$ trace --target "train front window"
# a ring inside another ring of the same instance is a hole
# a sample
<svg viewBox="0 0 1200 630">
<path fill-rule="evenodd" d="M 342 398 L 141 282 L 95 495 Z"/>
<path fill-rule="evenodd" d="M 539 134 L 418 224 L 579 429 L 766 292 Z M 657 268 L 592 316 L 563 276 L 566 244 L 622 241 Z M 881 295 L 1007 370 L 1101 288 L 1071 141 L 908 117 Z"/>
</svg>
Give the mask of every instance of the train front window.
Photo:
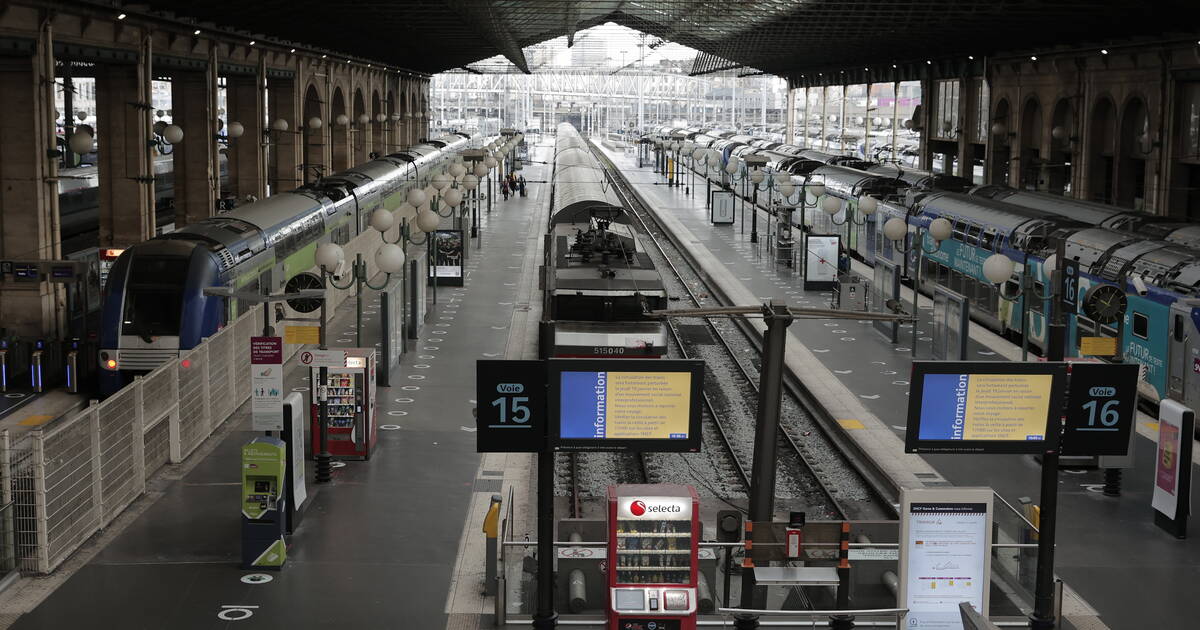
<svg viewBox="0 0 1200 630">
<path fill-rule="evenodd" d="M 180 330 L 183 290 L 187 275 L 188 263 L 187 258 L 137 257 L 132 261 L 126 292 L 123 317 L 122 333 L 139 337 L 148 342 L 158 336 L 177 336 Z"/>
</svg>

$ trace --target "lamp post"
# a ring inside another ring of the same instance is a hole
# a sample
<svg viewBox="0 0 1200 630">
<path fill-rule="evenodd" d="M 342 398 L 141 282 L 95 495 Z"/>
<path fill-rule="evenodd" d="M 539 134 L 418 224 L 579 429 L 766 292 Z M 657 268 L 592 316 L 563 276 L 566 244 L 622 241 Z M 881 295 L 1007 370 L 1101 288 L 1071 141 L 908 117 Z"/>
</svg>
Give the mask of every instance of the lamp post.
<svg viewBox="0 0 1200 630">
<path fill-rule="evenodd" d="M 914 234 L 914 241 L 906 248 L 902 246 L 902 241 L 909 232 L 905 220 L 898 217 L 892 217 L 885 222 L 883 229 L 884 237 L 894 242 L 895 249 L 906 256 L 915 248 L 917 255 L 915 267 L 911 276 L 913 285 L 913 328 L 911 354 L 915 359 L 917 354 L 920 278 L 923 255 L 939 252 L 941 242 L 951 237 L 953 230 L 952 222 L 942 217 L 931 220 L 927 227 L 918 227 Z M 936 243 L 932 249 L 927 249 L 925 243 L 925 233 L 932 237 Z"/>
<path fill-rule="evenodd" d="M 825 195 L 825 186 L 823 182 L 813 181 L 809 178 L 798 185 L 791 181 L 791 174 L 778 172 L 773 175 L 768 191 L 769 195 L 768 206 L 772 205 L 770 194 L 771 190 L 777 191 L 780 196 L 778 210 L 786 208 L 789 212 L 798 208 L 801 212 L 800 228 L 802 233 L 808 230 L 805 218 L 805 211 L 811 207 L 815 208 L 821 196 Z M 756 212 L 753 216 L 751 242 L 757 242 L 756 221 Z M 799 187 L 799 197 L 796 203 L 791 203 L 791 198 L 797 191 Z M 808 198 L 810 194 L 814 201 L 809 205 Z M 770 229 L 768 225 L 768 239 L 770 236 Z M 790 217 L 786 218 L 790 224 Z M 777 211 L 771 213 L 778 215 Z"/>
<path fill-rule="evenodd" d="M 1056 530 L 1059 454 L 1056 440 L 1055 447 L 1042 453 L 1042 469 L 1040 493 L 1040 510 L 1034 608 L 1029 618 L 1029 628 L 1036 630 L 1050 630 L 1056 626 L 1054 607 L 1054 559 Z M 1046 361 L 1063 361 L 1065 352 L 1066 329 L 1061 301 L 1061 270 L 1057 268 L 1057 261 L 1065 259 L 1065 241 L 1060 239 L 1055 256 L 1047 258 L 1046 263 L 1050 268 L 1050 322 L 1047 326 L 1047 338 L 1045 355 Z M 1015 268 L 1015 262 L 1002 253 L 996 253 L 984 260 L 983 273 L 988 281 L 1000 286 L 1001 296 L 1010 299 L 1003 291 L 1003 284 L 1009 280 Z M 1021 288 L 1013 297 L 1019 297 L 1027 289 Z M 1032 291 L 1035 297 L 1043 297 L 1034 287 Z M 1028 268 L 1021 275 L 1028 276 Z"/>
</svg>

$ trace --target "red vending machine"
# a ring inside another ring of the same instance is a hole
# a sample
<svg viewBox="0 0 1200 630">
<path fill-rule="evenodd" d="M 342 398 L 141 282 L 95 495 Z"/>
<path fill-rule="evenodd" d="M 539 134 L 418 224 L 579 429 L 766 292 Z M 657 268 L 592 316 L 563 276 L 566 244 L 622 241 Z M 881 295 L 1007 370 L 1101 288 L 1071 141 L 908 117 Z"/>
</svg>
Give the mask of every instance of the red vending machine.
<svg viewBox="0 0 1200 630">
<path fill-rule="evenodd" d="M 609 507 L 608 584 L 610 597 L 608 630 L 696 630 L 698 546 L 701 531 L 698 519 L 698 495 L 690 485 L 611 485 L 608 491 Z"/>
<path fill-rule="evenodd" d="M 336 367 L 330 366 L 326 368 L 328 440 L 328 450 L 335 458 L 352 459 L 369 459 L 377 441 L 377 412 L 375 402 L 376 365 L 374 349 L 356 348 L 338 349 L 345 352 L 344 364 Z M 311 419 L 312 455 L 320 452 L 319 400 L 315 395 L 312 400 Z M 320 368 L 315 366 L 311 368 L 310 382 L 319 385 Z"/>
</svg>

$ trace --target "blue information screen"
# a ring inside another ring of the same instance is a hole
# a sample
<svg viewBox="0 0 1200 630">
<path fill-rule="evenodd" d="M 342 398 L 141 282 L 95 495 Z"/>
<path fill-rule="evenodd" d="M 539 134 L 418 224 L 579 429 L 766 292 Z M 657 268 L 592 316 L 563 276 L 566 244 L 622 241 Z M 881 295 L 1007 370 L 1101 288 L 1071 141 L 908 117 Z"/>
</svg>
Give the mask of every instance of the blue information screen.
<svg viewBox="0 0 1200 630">
<path fill-rule="evenodd" d="M 918 437 L 923 440 L 966 441 L 1043 441 L 1045 437 L 1054 376 L 1046 374 L 977 374 L 931 373 L 924 376 L 921 400 Z"/>
<path fill-rule="evenodd" d="M 564 439 L 603 440 L 688 440 L 692 406 L 692 373 L 675 371 L 564 371 L 560 375 L 560 418 L 559 437 Z"/>
</svg>

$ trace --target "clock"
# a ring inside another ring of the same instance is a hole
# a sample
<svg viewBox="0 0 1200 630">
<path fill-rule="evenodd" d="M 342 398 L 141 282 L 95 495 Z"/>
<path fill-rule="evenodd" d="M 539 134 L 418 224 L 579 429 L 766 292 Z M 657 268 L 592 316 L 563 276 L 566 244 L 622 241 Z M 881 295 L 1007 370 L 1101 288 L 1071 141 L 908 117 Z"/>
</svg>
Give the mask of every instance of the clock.
<svg viewBox="0 0 1200 630">
<path fill-rule="evenodd" d="M 1084 299 L 1083 310 L 1086 315 L 1102 325 L 1111 325 L 1117 322 L 1124 315 L 1127 305 L 1127 298 L 1124 290 L 1115 285 L 1103 284 L 1090 287 Z"/>
</svg>

